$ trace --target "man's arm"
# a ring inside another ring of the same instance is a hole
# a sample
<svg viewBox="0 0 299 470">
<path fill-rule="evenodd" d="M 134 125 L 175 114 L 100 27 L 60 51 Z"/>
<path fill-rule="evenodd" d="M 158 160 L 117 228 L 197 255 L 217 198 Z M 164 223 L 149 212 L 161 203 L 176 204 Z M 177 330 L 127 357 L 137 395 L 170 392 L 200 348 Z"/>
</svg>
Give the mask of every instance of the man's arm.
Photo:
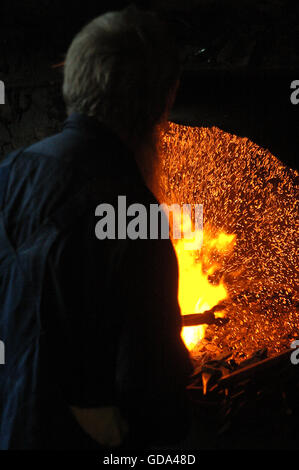
<svg viewBox="0 0 299 470">
<path fill-rule="evenodd" d="M 123 329 L 121 333 L 117 365 L 117 387 L 122 410 L 124 411 L 131 427 L 132 438 L 141 437 L 151 442 L 171 443 L 183 436 L 188 424 L 188 408 L 185 391 L 192 368 L 189 354 L 181 338 L 181 316 L 177 298 L 178 282 L 178 270 L 176 256 L 169 240 L 138 240 L 129 242 L 122 261 L 119 273 L 119 292 L 124 301 Z"/>
<path fill-rule="evenodd" d="M 185 387 L 192 369 L 189 355 L 181 339 L 181 318 L 177 297 L 178 275 L 175 253 L 169 240 L 115 240 L 100 242 L 96 238 L 92 244 L 94 226 L 90 223 L 89 230 L 78 230 L 61 245 L 63 249 L 55 252 L 59 259 L 55 264 L 61 267 L 57 278 L 55 298 L 61 297 L 62 305 L 52 307 L 53 312 L 60 311 L 53 319 L 54 327 L 60 331 L 56 345 L 59 362 L 59 379 L 72 411 L 81 426 L 94 440 L 106 445 L 118 444 L 127 428 L 115 407 L 119 408 L 128 422 L 132 439 L 140 438 L 153 441 L 176 440 L 183 432 L 187 422 Z M 86 227 L 88 222 L 84 219 L 78 227 Z"/>
</svg>

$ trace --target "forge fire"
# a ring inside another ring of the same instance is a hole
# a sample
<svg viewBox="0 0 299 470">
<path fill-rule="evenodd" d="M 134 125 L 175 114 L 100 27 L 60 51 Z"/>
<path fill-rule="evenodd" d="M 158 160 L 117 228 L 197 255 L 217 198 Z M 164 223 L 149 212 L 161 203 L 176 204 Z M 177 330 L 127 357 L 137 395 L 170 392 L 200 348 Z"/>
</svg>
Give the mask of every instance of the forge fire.
<svg viewBox="0 0 299 470">
<path fill-rule="evenodd" d="M 183 328 L 183 339 L 194 357 L 204 355 L 210 359 L 227 353 L 238 362 L 249 357 L 258 350 L 267 348 L 268 356 L 273 356 L 290 347 L 291 342 L 297 337 L 299 327 L 298 296 L 298 248 L 297 244 L 298 216 L 298 173 L 285 166 L 274 155 L 247 139 L 235 136 L 216 128 L 206 128 L 190 127 L 169 123 L 169 128 L 162 134 L 158 175 L 159 184 L 155 190 L 160 202 L 175 203 L 203 204 L 203 233 L 197 233 L 195 237 L 204 238 L 201 250 L 185 250 L 185 245 L 189 240 L 173 240 L 179 264 L 179 301 L 183 315 L 204 312 L 220 304 L 215 316 L 226 317 L 227 323 L 220 325 L 203 325 Z"/>
</svg>

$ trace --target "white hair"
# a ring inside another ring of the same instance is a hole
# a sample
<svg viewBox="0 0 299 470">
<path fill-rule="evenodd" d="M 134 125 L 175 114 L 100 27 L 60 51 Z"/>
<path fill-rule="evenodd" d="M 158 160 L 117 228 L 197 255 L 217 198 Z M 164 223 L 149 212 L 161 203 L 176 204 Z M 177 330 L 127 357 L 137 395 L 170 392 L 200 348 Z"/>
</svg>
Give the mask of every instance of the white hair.
<svg viewBox="0 0 299 470">
<path fill-rule="evenodd" d="M 153 13 L 141 11 L 130 7 L 118 12 L 110 12 L 96 18 L 84 27 L 73 39 L 66 56 L 64 71 L 63 96 L 69 113 L 74 112 L 80 112 L 96 118 L 114 130 L 131 139 L 139 139 L 151 131 L 164 113 L 170 89 L 177 80 L 179 73 L 179 63 L 177 50 L 173 40 L 167 31 L 164 24 Z"/>
</svg>

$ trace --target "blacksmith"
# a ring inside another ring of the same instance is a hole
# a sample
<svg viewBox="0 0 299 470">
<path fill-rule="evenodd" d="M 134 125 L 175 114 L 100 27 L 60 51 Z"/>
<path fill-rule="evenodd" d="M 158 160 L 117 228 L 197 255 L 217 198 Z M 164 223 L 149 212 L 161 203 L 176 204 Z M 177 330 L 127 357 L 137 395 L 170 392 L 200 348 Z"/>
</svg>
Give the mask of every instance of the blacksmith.
<svg viewBox="0 0 299 470">
<path fill-rule="evenodd" d="M 73 40 L 65 59 L 63 91 L 68 117 L 61 132 L 7 156 L 0 164 L 0 336 L 5 346 L 5 364 L 0 366 L 0 449 L 93 449 L 173 444 L 179 441 L 187 430 L 188 420 L 185 390 L 192 368 L 188 353 L 180 337 L 181 319 L 177 296 L 178 275 L 176 258 L 170 241 L 165 239 L 98 239 L 95 235 L 95 208 L 102 203 L 116 204 L 119 195 L 127 196 L 127 204 L 139 203 L 148 206 L 157 202 L 148 188 L 155 161 L 156 128 L 166 120 L 176 92 L 179 73 L 177 52 L 163 25 L 153 14 L 130 8 L 120 12 L 108 13 L 93 20 Z"/>
</svg>

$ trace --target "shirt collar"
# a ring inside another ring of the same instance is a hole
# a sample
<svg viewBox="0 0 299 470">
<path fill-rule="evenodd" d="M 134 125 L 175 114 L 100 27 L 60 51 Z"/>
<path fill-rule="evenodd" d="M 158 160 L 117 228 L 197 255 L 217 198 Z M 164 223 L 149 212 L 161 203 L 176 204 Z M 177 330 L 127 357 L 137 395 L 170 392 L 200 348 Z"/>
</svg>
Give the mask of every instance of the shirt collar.
<svg viewBox="0 0 299 470">
<path fill-rule="evenodd" d="M 107 148 L 114 148 L 114 152 L 109 152 L 109 157 L 111 157 L 111 153 L 118 154 L 118 160 L 117 164 L 119 174 L 126 174 L 129 178 L 138 179 L 143 182 L 143 180 L 133 154 L 117 135 L 106 126 L 95 118 L 80 113 L 74 112 L 68 116 L 64 123 L 63 130 L 68 129 L 72 129 L 81 134 L 85 137 L 95 139 L 95 141 L 99 140 L 99 148 L 108 144 Z"/>
<path fill-rule="evenodd" d="M 68 116 L 64 123 L 64 129 L 72 128 L 88 134 L 94 135 L 95 137 L 100 135 L 104 133 L 113 135 L 114 139 L 118 138 L 112 131 L 108 130 L 108 128 L 101 123 L 95 118 L 81 113 L 74 112 Z"/>
</svg>

